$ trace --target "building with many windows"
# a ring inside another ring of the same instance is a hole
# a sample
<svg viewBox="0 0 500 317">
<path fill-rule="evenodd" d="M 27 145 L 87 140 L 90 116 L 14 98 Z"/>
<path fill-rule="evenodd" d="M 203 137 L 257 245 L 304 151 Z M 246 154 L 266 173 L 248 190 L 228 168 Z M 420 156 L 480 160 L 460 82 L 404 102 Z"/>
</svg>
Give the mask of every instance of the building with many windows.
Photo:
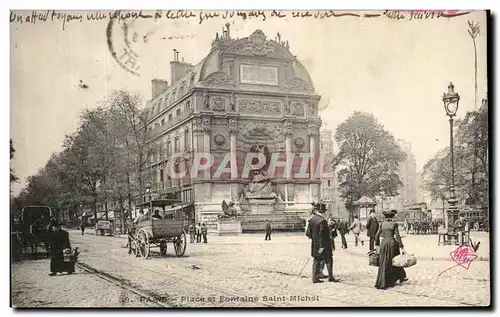
<svg viewBox="0 0 500 317">
<path fill-rule="evenodd" d="M 417 168 L 415 156 L 411 150 L 411 143 L 406 141 L 402 139 L 398 139 L 398 142 L 401 148 L 406 155 L 406 159 L 400 165 L 399 169 L 399 173 L 400 179 L 403 184 L 402 188 L 399 191 L 400 194 L 398 198 L 399 202 L 399 205 L 407 205 L 417 203 L 417 195 L 419 183 L 419 176 L 417 173 Z"/>
<path fill-rule="evenodd" d="M 303 222 L 311 207 L 310 203 L 321 198 L 320 181 L 313 172 L 307 178 L 294 176 L 304 167 L 307 172 L 314 171 L 317 165 L 311 160 L 305 163 L 301 155 L 307 154 L 317 158 L 319 151 L 319 130 L 321 123 L 318 113 L 319 96 L 306 69 L 290 51 L 288 41 L 282 41 L 279 34 L 275 39 L 268 39 L 262 31 L 257 30 L 247 37 L 235 40 L 230 34 L 229 23 L 220 37 L 217 33 L 207 56 L 197 64 L 193 65 L 179 60 L 179 52 L 174 52 L 174 59 L 171 63 L 171 77 L 169 82 L 156 79 L 152 81 L 152 99 L 149 104 L 150 117 L 147 123 L 149 141 L 156 150 L 150 161 L 150 180 L 154 185 L 153 194 L 160 199 L 169 193 L 180 193 L 183 200 L 194 204 L 196 222 L 205 222 L 214 229 L 223 201 L 232 202 L 241 215 L 243 230 L 263 228 L 265 219 L 273 221 L 275 228 L 291 228 Z M 269 174 L 270 163 L 268 158 L 276 154 L 281 162 L 289 162 L 292 166 L 292 173 L 288 176 L 278 176 Z M 262 153 L 267 158 L 264 166 L 251 169 L 248 176 L 244 175 L 247 153 Z M 211 168 L 196 170 L 196 159 L 207 153 L 213 157 Z M 184 177 L 177 178 L 166 172 L 172 169 L 176 171 L 188 171 Z M 229 153 L 230 161 L 225 161 Z"/>
</svg>

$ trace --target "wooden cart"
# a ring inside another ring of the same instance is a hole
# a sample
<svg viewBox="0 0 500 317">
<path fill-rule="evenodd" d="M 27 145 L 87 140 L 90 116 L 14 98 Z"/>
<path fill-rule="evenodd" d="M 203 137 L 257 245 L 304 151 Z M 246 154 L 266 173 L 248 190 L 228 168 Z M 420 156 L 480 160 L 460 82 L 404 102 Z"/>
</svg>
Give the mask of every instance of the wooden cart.
<svg viewBox="0 0 500 317">
<path fill-rule="evenodd" d="M 158 247 L 162 256 L 167 254 L 167 244 L 172 242 L 176 256 L 180 257 L 184 255 L 186 248 L 186 233 L 184 229 L 185 225 L 183 217 L 168 212 L 165 208 L 166 205 L 172 205 L 172 200 L 159 200 L 154 202 L 151 206 L 163 208 L 163 219 L 156 219 L 151 217 L 140 221 L 132 227 L 129 233 L 129 238 L 130 248 L 135 256 L 140 256 L 146 259 L 149 257 L 151 248 Z"/>
</svg>

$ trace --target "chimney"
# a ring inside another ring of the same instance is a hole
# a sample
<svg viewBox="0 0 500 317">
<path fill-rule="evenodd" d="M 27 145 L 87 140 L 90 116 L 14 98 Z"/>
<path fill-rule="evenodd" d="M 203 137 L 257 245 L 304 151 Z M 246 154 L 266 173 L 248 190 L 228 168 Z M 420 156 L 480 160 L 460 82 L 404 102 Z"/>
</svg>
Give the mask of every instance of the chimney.
<svg viewBox="0 0 500 317">
<path fill-rule="evenodd" d="M 182 61 L 179 61 L 179 54 L 180 52 L 178 50 L 174 49 L 174 60 L 170 62 L 171 72 L 171 85 L 174 85 L 176 83 L 183 77 L 191 71 L 193 70 L 194 66 L 191 64 L 184 62 L 184 58 L 182 58 Z"/>
<path fill-rule="evenodd" d="M 227 39 L 230 39 L 230 23 L 226 23 L 225 25 L 226 27 L 227 35 Z"/>
<path fill-rule="evenodd" d="M 152 79 L 152 99 L 156 98 L 158 95 L 165 91 L 168 87 L 168 81 L 166 80 L 156 79 Z"/>
</svg>

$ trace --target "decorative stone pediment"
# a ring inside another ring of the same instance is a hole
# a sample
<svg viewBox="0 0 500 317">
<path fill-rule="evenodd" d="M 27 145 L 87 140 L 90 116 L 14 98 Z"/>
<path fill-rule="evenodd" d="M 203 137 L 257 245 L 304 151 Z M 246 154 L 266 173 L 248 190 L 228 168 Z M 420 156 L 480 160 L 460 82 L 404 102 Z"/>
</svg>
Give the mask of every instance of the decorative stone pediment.
<svg viewBox="0 0 500 317">
<path fill-rule="evenodd" d="M 274 58 L 289 59 L 293 60 L 294 56 L 283 46 L 273 41 L 268 41 L 265 34 L 261 30 L 257 30 L 246 38 L 237 41 L 227 47 L 223 52 L 236 55 L 257 56 L 262 56 Z"/>
<path fill-rule="evenodd" d="M 201 82 L 202 84 L 215 85 L 219 85 L 223 84 L 230 85 L 234 85 L 235 82 L 233 78 L 229 75 L 224 72 L 220 71 L 218 71 L 209 75 Z"/>
<path fill-rule="evenodd" d="M 297 91 L 308 92 L 313 92 L 314 88 L 307 83 L 307 82 L 302 79 L 298 77 L 293 77 L 285 81 L 281 84 L 283 88 Z"/>
</svg>

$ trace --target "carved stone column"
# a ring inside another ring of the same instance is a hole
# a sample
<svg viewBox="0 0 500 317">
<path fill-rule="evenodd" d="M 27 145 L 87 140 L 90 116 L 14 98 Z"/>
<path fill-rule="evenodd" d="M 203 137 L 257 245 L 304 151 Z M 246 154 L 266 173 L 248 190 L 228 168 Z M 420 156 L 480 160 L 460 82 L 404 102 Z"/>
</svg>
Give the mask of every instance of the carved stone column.
<svg viewBox="0 0 500 317">
<path fill-rule="evenodd" d="M 237 142 L 236 138 L 238 129 L 237 124 L 237 119 L 232 117 L 228 119 L 229 123 L 230 143 L 230 150 L 231 160 L 230 164 L 231 168 L 231 197 L 232 201 L 236 203 L 239 197 L 238 183 L 232 181 L 238 179 L 237 156 Z M 234 206 L 237 208 L 239 206 Z"/>
<path fill-rule="evenodd" d="M 211 151 L 211 122 L 210 117 L 203 117 L 203 136 L 204 152 L 208 155 L 210 155 Z M 205 191 L 205 197 L 211 197 L 212 195 L 212 183 L 210 182 L 211 176 L 211 168 L 207 168 L 209 169 L 204 170 L 204 186 L 206 190 Z"/>
<path fill-rule="evenodd" d="M 236 146 L 237 146 L 236 139 L 236 135 L 238 130 L 236 118 L 229 118 L 229 123 L 230 143 L 231 165 L 231 179 L 237 179 L 238 177 L 238 171 L 236 161 L 236 153 L 237 155 Z"/>
<path fill-rule="evenodd" d="M 234 63 L 233 64 L 233 59 L 225 58 L 224 60 L 223 58 L 222 64 L 223 72 L 227 74 L 228 76 L 232 77 L 232 67 Z"/>
<path fill-rule="evenodd" d="M 285 170 L 286 172 L 289 168 L 291 170 L 290 171 L 289 175 L 284 174 L 287 179 L 291 179 L 292 178 L 291 167 L 293 163 L 292 141 L 292 123 L 290 122 L 285 122 L 284 126 L 285 142 L 285 149 L 287 166 Z"/>
<path fill-rule="evenodd" d="M 199 153 L 203 152 L 203 123 L 202 118 L 198 117 L 194 119 L 193 126 L 193 149 L 195 157 Z M 203 202 L 206 201 L 197 195 L 203 192 L 203 184 L 199 182 L 200 180 L 200 173 L 196 168 L 197 171 L 196 175 L 191 176 L 194 182 L 194 186 L 195 198 L 196 202 Z M 198 217 L 199 220 L 199 215 L 195 215 Z"/>
<path fill-rule="evenodd" d="M 319 184 L 314 183 L 319 180 L 316 170 L 318 160 L 319 152 L 318 142 L 319 128 L 319 124 L 316 122 L 310 122 L 308 128 L 308 132 L 310 143 L 310 162 L 309 160 L 310 168 L 310 177 L 311 181 L 310 188 L 310 200 L 319 200 Z"/>
</svg>

